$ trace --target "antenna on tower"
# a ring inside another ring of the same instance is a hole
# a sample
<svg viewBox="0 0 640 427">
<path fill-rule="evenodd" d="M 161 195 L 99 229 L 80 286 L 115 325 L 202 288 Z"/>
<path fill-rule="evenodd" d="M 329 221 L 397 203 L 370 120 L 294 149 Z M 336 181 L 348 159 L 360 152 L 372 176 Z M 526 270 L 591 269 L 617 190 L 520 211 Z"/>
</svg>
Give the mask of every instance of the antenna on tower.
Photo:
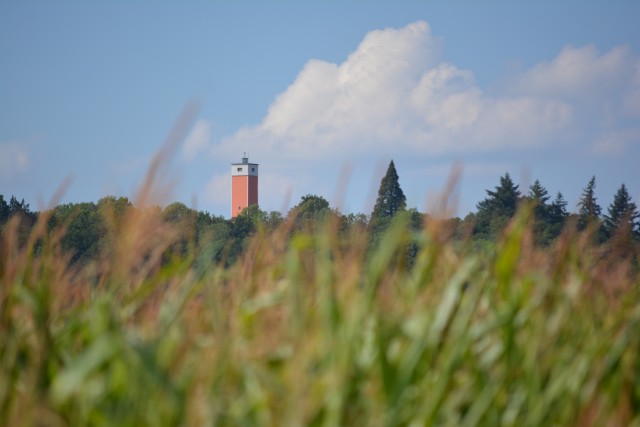
<svg viewBox="0 0 640 427">
<path fill-rule="evenodd" d="M 246 154 L 246 152 L 244 152 L 243 155 L 242 162 L 245 164 L 249 163 L 248 162 L 248 158 Z"/>
</svg>

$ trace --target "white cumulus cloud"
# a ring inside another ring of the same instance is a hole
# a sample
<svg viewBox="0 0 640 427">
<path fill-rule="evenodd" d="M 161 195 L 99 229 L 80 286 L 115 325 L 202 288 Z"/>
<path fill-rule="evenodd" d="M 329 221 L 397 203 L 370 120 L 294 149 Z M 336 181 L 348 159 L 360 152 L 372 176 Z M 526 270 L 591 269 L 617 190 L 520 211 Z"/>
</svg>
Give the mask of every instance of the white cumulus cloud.
<svg viewBox="0 0 640 427">
<path fill-rule="evenodd" d="M 214 146 L 214 152 L 228 156 L 242 148 L 260 157 L 296 160 L 326 160 L 338 157 L 347 159 L 365 155 L 385 155 L 400 151 L 421 155 L 454 151 L 482 150 L 549 143 L 558 132 L 567 127 L 573 118 L 573 107 L 564 100 L 535 96 L 528 93 L 506 94 L 499 97 L 486 95 L 476 83 L 472 71 L 460 69 L 441 57 L 442 41 L 433 35 L 427 22 L 419 21 L 402 28 L 371 31 L 344 63 L 336 64 L 315 59 L 308 62 L 291 85 L 274 100 L 262 122 L 258 125 L 244 128 Z"/>
<path fill-rule="evenodd" d="M 543 96 L 555 98 L 594 98 L 610 95 L 614 92 L 627 89 L 634 70 L 634 59 L 630 49 L 626 46 L 615 47 L 608 52 L 601 55 L 593 44 L 581 47 L 566 46 L 553 61 L 538 64 L 519 77 L 517 81 L 517 91 L 538 97 Z"/>
<path fill-rule="evenodd" d="M 587 145 L 594 155 L 623 155 L 631 144 L 637 142 L 640 134 L 640 126 L 637 121 L 640 116 L 640 61 L 628 46 L 617 46 L 601 54 L 594 45 L 588 45 L 583 47 L 566 46 L 553 60 L 537 64 L 517 78 L 512 88 L 514 93 L 533 97 L 560 100 L 571 106 L 575 119 L 575 127 L 580 130 L 581 143 Z"/>
</svg>

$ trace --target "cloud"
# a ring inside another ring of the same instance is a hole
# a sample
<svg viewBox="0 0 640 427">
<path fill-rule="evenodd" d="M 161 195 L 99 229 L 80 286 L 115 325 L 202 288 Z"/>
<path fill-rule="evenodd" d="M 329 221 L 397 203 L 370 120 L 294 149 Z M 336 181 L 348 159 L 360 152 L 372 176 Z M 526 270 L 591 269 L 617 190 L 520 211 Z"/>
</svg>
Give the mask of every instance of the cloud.
<svg viewBox="0 0 640 427">
<path fill-rule="evenodd" d="M 596 155 L 620 156 L 624 154 L 632 143 L 639 140 L 640 130 L 637 120 L 640 116 L 640 59 L 634 55 L 628 46 L 617 46 L 607 52 L 601 53 L 592 44 L 582 47 L 566 46 L 553 60 L 537 64 L 517 78 L 512 87 L 513 93 L 534 97 L 560 100 L 570 105 L 576 118 L 575 127 L 581 130 L 583 141 L 579 142 L 590 146 L 590 152 Z"/>
<path fill-rule="evenodd" d="M 626 46 L 615 47 L 601 55 L 593 44 L 578 48 L 570 46 L 565 46 L 555 59 L 549 62 L 541 62 L 517 78 L 515 90 L 532 96 L 571 99 L 594 99 L 627 89 L 634 70 L 634 59 L 630 49 Z"/>
<path fill-rule="evenodd" d="M 509 155 L 553 156 L 561 152 L 582 152 L 589 156 L 621 156 L 628 152 L 640 135 L 640 58 L 627 46 L 618 46 L 601 53 L 593 44 L 581 47 L 566 46 L 555 57 L 537 64 L 505 81 L 497 81 L 488 92 L 477 83 L 473 71 L 461 68 L 445 59 L 442 39 L 433 35 L 427 22 L 419 21 L 400 28 L 388 28 L 370 32 L 343 62 L 334 63 L 317 59 L 309 60 L 288 87 L 275 98 L 259 123 L 244 127 L 214 143 L 191 143 L 200 150 L 209 150 L 214 158 L 236 158 L 238 152 L 250 152 L 252 160 L 268 166 L 283 182 L 291 176 L 294 196 L 324 190 L 343 164 L 369 165 L 392 158 L 410 167 L 405 173 L 409 175 L 452 156 L 464 161 L 472 155 L 504 158 Z M 272 208 L 280 204 L 281 188 L 274 184 L 277 197 L 261 192 L 261 205 Z M 222 178 L 216 177 L 209 192 L 214 193 Z M 422 187 L 422 183 L 410 182 L 415 188 Z M 220 205 L 229 204 L 226 195 Z"/>
<path fill-rule="evenodd" d="M 189 161 L 194 159 L 198 155 L 202 153 L 208 153 L 211 149 L 211 122 L 202 119 L 196 122 L 192 130 L 184 142 L 182 149 L 183 158 Z"/>
<path fill-rule="evenodd" d="M 0 143 L 0 176 L 4 178 L 10 178 L 16 174 L 24 172 L 28 169 L 30 158 L 28 149 L 23 145 L 14 141 L 10 141 L 8 142 Z"/>
<path fill-rule="evenodd" d="M 461 69 L 441 59 L 442 41 L 432 35 L 428 23 L 420 21 L 399 29 L 384 29 L 370 32 L 351 55 L 341 65 L 314 59 L 307 63 L 290 86 L 274 100 L 260 124 L 243 128 L 214 146 L 213 152 L 226 156 L 244 149 L 260 157 L 283 161 L 349 159 L 371 155 L 384 156 L 401 151 L 415 155 L 427 155 L 452 152 L 483 151 L 501 148 L 527 147 L 549 143 L 573 121 L 573 106 L 561 99 L 524 93 L 489 96 L 477 85 L 472 71 Z M 629 54 L 615 52 L 604 63 L 614 68 L 618 57 Z"/>
</svg>

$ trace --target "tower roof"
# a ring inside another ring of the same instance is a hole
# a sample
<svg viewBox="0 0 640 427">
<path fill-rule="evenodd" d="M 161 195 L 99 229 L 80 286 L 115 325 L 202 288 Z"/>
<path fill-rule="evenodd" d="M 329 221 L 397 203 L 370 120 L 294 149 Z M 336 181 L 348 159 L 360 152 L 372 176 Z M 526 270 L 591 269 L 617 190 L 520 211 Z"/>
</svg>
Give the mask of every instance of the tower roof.
<svg viewBox="0 0 640 427">
<path fill-rule="evenodd" d="M 230 165 L 240 165 L 244 164 L 259 165 L 256 163 L 249 163 L 248 158 L 248 157 L 245 152 L 244 155 L 242 158 L 242 162 L 238 163 L 233 163 Z"/>
</svg>

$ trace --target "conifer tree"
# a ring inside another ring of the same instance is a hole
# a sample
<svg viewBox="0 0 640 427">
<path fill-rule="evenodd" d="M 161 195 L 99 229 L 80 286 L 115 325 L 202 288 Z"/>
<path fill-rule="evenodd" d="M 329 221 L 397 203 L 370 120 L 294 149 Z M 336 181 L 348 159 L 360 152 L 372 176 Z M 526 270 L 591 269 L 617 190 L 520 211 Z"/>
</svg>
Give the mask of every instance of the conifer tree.
<svg viewBox="0 0 640 427">
<path fill-rule="evenodd" d="M 548 205 L 545 222 L 546 225 L 542 242 L 547 244 L 560 235 L 569 216 L 566 207 L 567 207 L 567 203 L 561 192 L 558 192 L 553 202 Z"/>
<path fill-rule="evenodd" d="M 5 201 L 4 196 L 0 194 L 0 225 L 4 224 L 8 219 L 9 217 L 10 211 L 8 203 Z"/>
<path fill-rule="evenodd" d="M 549 207 L 547 204 L 549 198 L 547 190 L 541 185 L 540 181 L 536 179 L 533 185 L 529 186 L 529 192 L 527 196 L 528 199 L 535 203 L 534 211 L 536 220 L 541 221 L 546 221 L 547 219 Z"/>
<path fill-rule="evenodd" d="M 476 215 L 476 224 L 474 228 L 474 234 L 484 235 L 486 237 L 493 237 L 508 223 L 509 219 L 515 215 L 521 195 L 519 190 L 519 186 L 514 184 L 509 174 L 508 172 L 500 178 L 500 185 L 495 187 L 495 191 L 486 190 L 487 197 L 477 204 L 478 211 Z"/>
<path fill-rule="evenodd" d="M 549 217 L 549 206 L 547 202 L 549 198 L 547 190 L 542 185 L 538 179 L 529 187 L 529 191 L 525 199 L 532 204 L 534 221 L 533 225 L 534 237 L 534 242 L 541 244 L 547 244 L 552 239 L 550 235 Z"/>
<path fill-rule="evenodd" d="M 604 227 L 606 238 L 612 238 L 617 233 L 621 233 L 630 236 L 640 237 L 640 213 L 638 213 L 637 206 L 632 200 L 624 184 L 623 183 L 616 193 L 613 201 L 608 210 L 608 214 L 604 216 Z"/>
<path fill-rule="evenodd" d="M 595 195 L 595 189 L 596 181 L 595 176 L 593 176 L 585 189 L 584 189 L 578 204 L 579 211 L 578 212 L 578 226 L 579 230 L 584 230 L 591 224 L 597 221 L 599 221 L 601 213 L 601 208 L 598 204 Z"/>
<path fill-rule="evenodd" d="M 29 204 L 25 203 L 24 199 L 18 201 L 16 197 L 13 195 L 10 199 L 8 206 L 9 206 L 9 215 L 14 215 L 19 214 L 25 216 L 29 216 L 33 214 L 30 210 Z"/>
<path fill-rule="evenodd" d="M 521 194 L 519 190 L 519 186 L 514 184 L 508 172 L 505 175 L 500 178 L 500 185 L 495 188 L 496 191 L 486 190 L 488 196 L 490 196 L 478 205 L 479 210 L 483 207 L 483 202 L 486 202 L 486 207 L 488 207 L 495 213 L 499 213 L 505 216 L 511 217 L 515 214 Z"/>
<path fill-rule="evenodd" d="M 559 224 L 563 225 L 565 221 L 569 214 L 566 209 L 567 203 L 563 196 L 561 192 L 558 192 L 555 199 L 549 206 L 549 213 L 548 218 L 550 223 L 554 225 Z"/>
<path fill-rule="evenodd" d="M 371 216 L 372 221 L 393 217 L 397 213 L 406 208 L 406 198 L 399 184 L 399 178 L 393 160 L 391 160 L 386 173 L 381 181 L 376 202 L 373 210 Z"/>
</svg>

